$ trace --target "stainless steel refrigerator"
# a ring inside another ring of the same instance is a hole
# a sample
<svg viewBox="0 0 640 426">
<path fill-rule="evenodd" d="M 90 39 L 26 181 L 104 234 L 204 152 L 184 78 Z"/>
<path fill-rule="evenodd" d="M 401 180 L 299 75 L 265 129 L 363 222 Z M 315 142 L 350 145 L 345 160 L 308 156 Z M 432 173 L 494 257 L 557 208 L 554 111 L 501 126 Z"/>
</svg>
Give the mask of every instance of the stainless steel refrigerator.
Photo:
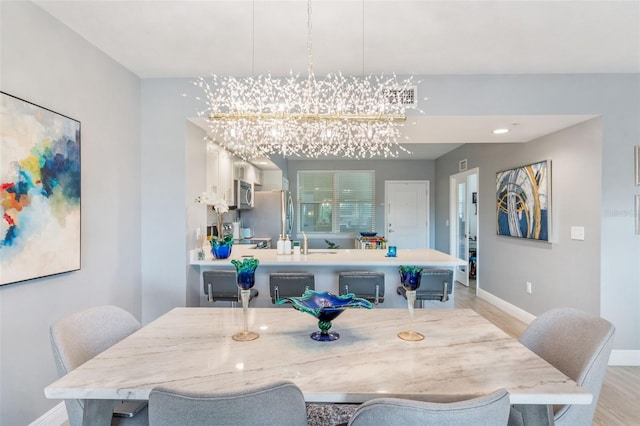
<svg viewBox="0 0 640 426">
<path fill-rule="evenodd" d="M 291 239 L 295 239 L 293 234 L 294 228 L 294 208 L 290 192 L 285 190 L 276 190 L 272 191 L 254 191 L 254 207 L 250 210 L 242 210 L 241 217 L 242 226 L 246 228 L 250 228 L 255 237 L 267 237 L 272 239 L 271 244 L 274 249 L 280 235 L 284 236 L 289 235 Z"/>
</svg>

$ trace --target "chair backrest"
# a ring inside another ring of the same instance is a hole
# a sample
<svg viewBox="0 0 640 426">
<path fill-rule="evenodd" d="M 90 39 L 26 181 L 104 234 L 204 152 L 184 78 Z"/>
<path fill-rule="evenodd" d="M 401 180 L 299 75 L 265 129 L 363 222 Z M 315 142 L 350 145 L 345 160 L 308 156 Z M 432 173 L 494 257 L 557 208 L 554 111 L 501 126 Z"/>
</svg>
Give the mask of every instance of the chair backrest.
<svg viewBox="0 0 640 426">
<path fill-rule="evenodd" d="M 139 329 L 140 324 L 133 315 L 118 307 L 109 305 L 91 308 L 68 316 L 58 320 L 50 326 L 50 340 L 59 378 Z M 82 425 L 83 406 L 82 402 L 77 400 L 65 400 L 70 425 Z"/>
<path fill-rule="evenodd" d="M 381 398 L 368 401 L 361 405 L 349 421 L 348 426 L 400 425 L 407 426 L 459 426 L 463 425 L 486 426 L 503 426 L 507 425 L 510 407 L 508 392 L 502 389 L 487 395 L 464 401 L 449 403 L 437 403 L 391 398 Z"/>
<path fill-rule="evenodd" d="M 270 294 L 273 305 L 280 299 L 287 297 L 298 297 L 302 296 L 305 290 L 315 290 L 315 277 L 313 273 L 305 272 L 274 272 L 269 275 Z"/>
<path fill-rule="evenodd" d="M 345 271 L 339 273 L 339 294 L 344 295 L 350 293 L 354 294 L 358 297 L 365 299 L 376 304 L 384 302 L 385 284 L 385 276 L 383 272 L 365 271 Z"/>
<path fill-rule="evenodd" d="M 152 390 L 149 397 L 149 425 L 154 426 L 190 426 L 213 425 L 292 425 L 307 425 L 307 417 L 304 396 L 298 387 L 290 381 L 279 381 L 268 385 L 230 393 L 200 392 L 182 390 L 172 387 L 157 387 Z M 210 387 L 215 388 L 215 382 Z"/>
<path fill-rule="evenodd" d="M 416 292 L 416 300 L 438 300 L 442 302 L 447 302 L 452 293 L 453 283 L 453 272 L 451 269 L 425 268 L 421 274 L 421 279 L 420 286 Z M 406 299 L 406 289 L 402 286 L 397 286 L 397 293 Z"/>
<path fill-rule="evenodd" d="M 528 327 L 519 340 L 525 346 L 594 395 L 592 405 L 567 405 L 554 408 L 556 421 L 560 421 L 569 424 L 591 424 L 596 407 L 613 343 L 615 328 L 610 322 L 597 316 L 571 308 L 561 308 L 548 311 L 537 317 Z"/>
<path fill-rule="evenodd" d="M 232 270 L 212 270 L 212 271 L 203 271 L 203 281 L 204 293 L 207 297 L 207 299 L 211 304 L 217 300 L 222 301 L 233 301 L 237 302 L 239 299 L 239 288 L 237 284 L 236 272 Z"/>
</svg>

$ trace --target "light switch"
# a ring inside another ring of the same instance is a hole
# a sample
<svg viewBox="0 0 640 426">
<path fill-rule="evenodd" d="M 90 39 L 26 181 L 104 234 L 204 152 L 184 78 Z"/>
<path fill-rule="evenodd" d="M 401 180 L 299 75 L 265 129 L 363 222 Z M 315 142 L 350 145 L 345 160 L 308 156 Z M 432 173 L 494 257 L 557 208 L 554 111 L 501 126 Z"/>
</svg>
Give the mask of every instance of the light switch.
<svg viewBox="0 0 640 426">
<path fill-rule="evenodd" d="M 571 239 L 574 240 L 584 240 L 585 238 L 585 232 L 584 227 L 572 226 L 571 229 Z"/>
</svg>

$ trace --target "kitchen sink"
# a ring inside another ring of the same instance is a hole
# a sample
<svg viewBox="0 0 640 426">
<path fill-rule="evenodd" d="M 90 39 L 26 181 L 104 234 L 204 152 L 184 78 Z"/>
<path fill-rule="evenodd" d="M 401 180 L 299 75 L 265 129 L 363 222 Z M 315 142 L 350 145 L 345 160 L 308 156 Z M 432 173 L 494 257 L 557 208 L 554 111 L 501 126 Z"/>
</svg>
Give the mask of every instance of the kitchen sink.
<svg viewBox="0 0 640 426">
<path fill-rule="evenodd" d="M 309 255 L 320 255 L 337 254 L 337 251 L 328 249 L 309 249 L 308 254 Z"/>
</svg>

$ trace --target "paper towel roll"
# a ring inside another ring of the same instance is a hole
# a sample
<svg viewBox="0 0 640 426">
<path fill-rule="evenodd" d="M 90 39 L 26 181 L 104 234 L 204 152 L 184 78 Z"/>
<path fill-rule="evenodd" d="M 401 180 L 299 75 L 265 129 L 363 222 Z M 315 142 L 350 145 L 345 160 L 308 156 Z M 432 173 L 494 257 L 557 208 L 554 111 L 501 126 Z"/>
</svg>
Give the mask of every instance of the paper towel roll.
<svg viewBox="0 0 640 426">
<path fill-rule="evenodd" d="M 232 222 L 232 227 L 233 239 L 235 240 L 239 240 L 240 238 L 240 222 Z"/>
</svg>

